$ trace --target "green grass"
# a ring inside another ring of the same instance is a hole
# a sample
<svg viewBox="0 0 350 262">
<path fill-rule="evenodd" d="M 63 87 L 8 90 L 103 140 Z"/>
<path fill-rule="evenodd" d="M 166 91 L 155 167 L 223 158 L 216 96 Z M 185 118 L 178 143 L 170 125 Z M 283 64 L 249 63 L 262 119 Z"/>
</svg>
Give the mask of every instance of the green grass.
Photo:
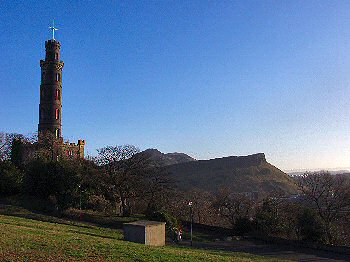
<svg viewBox="0 0 350 262">
<path fill-rule="evenodd" d="M 267 259 L 262 257 L 241 253 L 215 251 L 195 249 L 174 246 L 156 247 L 151 247 L 139 244 L 123 241 L 122 231 L 117 229 L 103 228 L 76 222 L 64 221 L 53 222 L 41 221 L 8 215 L 0 215 L 0 261 L 278 261 L 275 259 Z"/>
</svg>

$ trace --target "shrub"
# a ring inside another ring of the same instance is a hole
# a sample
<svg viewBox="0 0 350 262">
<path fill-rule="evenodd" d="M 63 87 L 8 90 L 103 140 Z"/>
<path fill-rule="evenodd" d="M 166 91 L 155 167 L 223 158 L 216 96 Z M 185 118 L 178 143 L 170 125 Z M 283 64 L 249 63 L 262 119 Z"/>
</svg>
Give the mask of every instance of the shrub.
<svg viewBox="0 0 350 262">
<path fill-rule="evenodd" d="M 39 160 L 34 160 L 27 167 L 25 181 L 26 193 L 47 199 L 50 197 L 56 199 L 57 208 L 65 208 L 70 206 L 76 201 L 79 181 L 77 170 L 73 164 L 73 163 L 66 161 L 58 161 L 46 162 Z"/>
<path fill-rule="evenodd" d="M 0 195 L 5 196 L 13 195 L 21 192 L 22 188 L 23 180 L 23 175 L 22 171 L 17 168 L 14 164 L 9 161 L 0 161 Z"/>
<path fill-rule="evenodd" d="M 262 206 L 258 208 L 255 216 L 255 224 L 257 231 L 265 235 L 275 235 L 281 232 L 281 227 L 277 209 L 277 203 L 272 199 L 265 199 Z"/>
<path fill-rule="evenodd" d="M 240 236 L 242 236 L 252 231 L 253 227 L 252 222 L 248 217 L 239 217 L 241 218 L 237 218 L 233 227 L 233 229 L 234 233 Z"/>
<path fill-rule="evenodd" d="M 322 226 L 322 222 L 315 210 L 308 208 L 306 208 L 298 218 L 297 223 L 297 225 L 299 229 L 301 239 L 305 241 L 320 242 L 324 239 L 324 230 Z"/>
<path fill-rule="evenodd" d="M 90 195 L 86 201 L 86 208 L 91 209 L 95 211 L 105 212 L 106 210 L 111 209 L 111 203 L 102 195 Z"/>
<path fill-rule="evenodd" d="M 176 218 L 169 214 L 169 213 L 161 211 L 157 211 L 155 212 L 154 212 L 150 215 L 147 217 L 151 220 L 163 222 L 166 222 L 166 227 L 169 231 L 170 230 L 173 228 L 178 226 L 178 222 Z"/>
</svg>

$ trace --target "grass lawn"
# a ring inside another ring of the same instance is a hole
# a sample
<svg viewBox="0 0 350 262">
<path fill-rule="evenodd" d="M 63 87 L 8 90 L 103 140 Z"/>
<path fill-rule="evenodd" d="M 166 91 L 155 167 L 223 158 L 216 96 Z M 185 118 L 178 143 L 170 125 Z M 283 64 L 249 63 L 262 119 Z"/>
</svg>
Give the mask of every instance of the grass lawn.
<svg viewBox="0 0 350 262">
<path fill-rule="evenodd" d="M 123 241 L 122 231 L 117 229 L 103 228 L 82 223 L 68 221 L 46 222 L 8 215 L 0 215 L 0 261 L 203 261 L 278 261 L 275 259 L 268 259 L 261 257 L 248 254 L 194 249 L 170 246 L 162 247 L 149 247 L 144 245 Z"/>
</svg>

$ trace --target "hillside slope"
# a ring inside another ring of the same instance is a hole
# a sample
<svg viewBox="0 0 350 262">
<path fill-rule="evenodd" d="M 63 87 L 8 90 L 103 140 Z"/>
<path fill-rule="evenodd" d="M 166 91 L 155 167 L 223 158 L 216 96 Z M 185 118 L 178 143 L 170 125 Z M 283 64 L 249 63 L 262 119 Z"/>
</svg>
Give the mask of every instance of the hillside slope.
<svg viewBox="0 0 350 262">
<path fill-rule="evenodd" d="M 270 193 L 274 192 L 292 194 L 296 192 L 296 186 L 293 179 L 279 169 L 267 162 L 263 153 L 246 156 L 234 156 L 208 160 L 202 160 L 176 164 L 167 167 L 167 169 L 172 175 L 177 182 L 179 188 L 183 190 L 189 190 L 196 188 L 208 191 L 215 192 L 222 188 L 227 188 L 235 192 L 245 192 L 261 194 L 262 193 Z"/>
</svg>

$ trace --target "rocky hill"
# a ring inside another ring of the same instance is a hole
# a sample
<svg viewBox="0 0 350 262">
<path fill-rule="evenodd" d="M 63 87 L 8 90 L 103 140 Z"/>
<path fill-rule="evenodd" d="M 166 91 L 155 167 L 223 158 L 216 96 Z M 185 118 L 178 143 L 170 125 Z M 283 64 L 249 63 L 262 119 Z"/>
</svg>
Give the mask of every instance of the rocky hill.
<svg viewBox="0 0 350 262">
<path fill-rule="evenodd" d="M 259 194 L 275 192 L 292 194 L 296 192 L 296 187 L 293 179 L 279 169 L 267 162 L 263 153 L 246 156 L 234 156 L 208 160 L 201 160 L 193 162 L 189 162 L 172 165 L 167 167 L 168 170 L 177 181 L 179 188 L 185 190 L 189 190 L 196 188 L 208 191 L 215 192 L 222 188 L 227 188 L 235 192 L 246 192 Z"/>
<path fill-rule="evenodd" d="M 183 163 L 188 162 L 195 161 L 197 160 L 183 153 L 169 153 L 165 154 L 156 149 L 148 149 L 146 150 L 141 152 L 134 156 L 139 158 L 148 159 L 156 163 L 161 166 L 166 166 Z"/>
<path fill-rule="evenodd" d="M 164 166 L 176 182 L 179 189 L 187 191 L 196 188 L 207 191 L 216 192 L 221 188 L 226 188 L 232 190 L 232 192 L 247 192 L 253 194 L 270 193 L 274 192 L 292 194 L 296 192 L 296 186 L 294 180 L 288 175 L 266 161 L 265 155 L 261 153 L 245 156 L 233 156 L 207 160 L 197 160 L 183 153 L 176 153 L 164 154 L 155 149 L 149 149 L 138 154 L 141 157 L 148 158 L 158 163 L 159 165 Z"/>
</svg>

